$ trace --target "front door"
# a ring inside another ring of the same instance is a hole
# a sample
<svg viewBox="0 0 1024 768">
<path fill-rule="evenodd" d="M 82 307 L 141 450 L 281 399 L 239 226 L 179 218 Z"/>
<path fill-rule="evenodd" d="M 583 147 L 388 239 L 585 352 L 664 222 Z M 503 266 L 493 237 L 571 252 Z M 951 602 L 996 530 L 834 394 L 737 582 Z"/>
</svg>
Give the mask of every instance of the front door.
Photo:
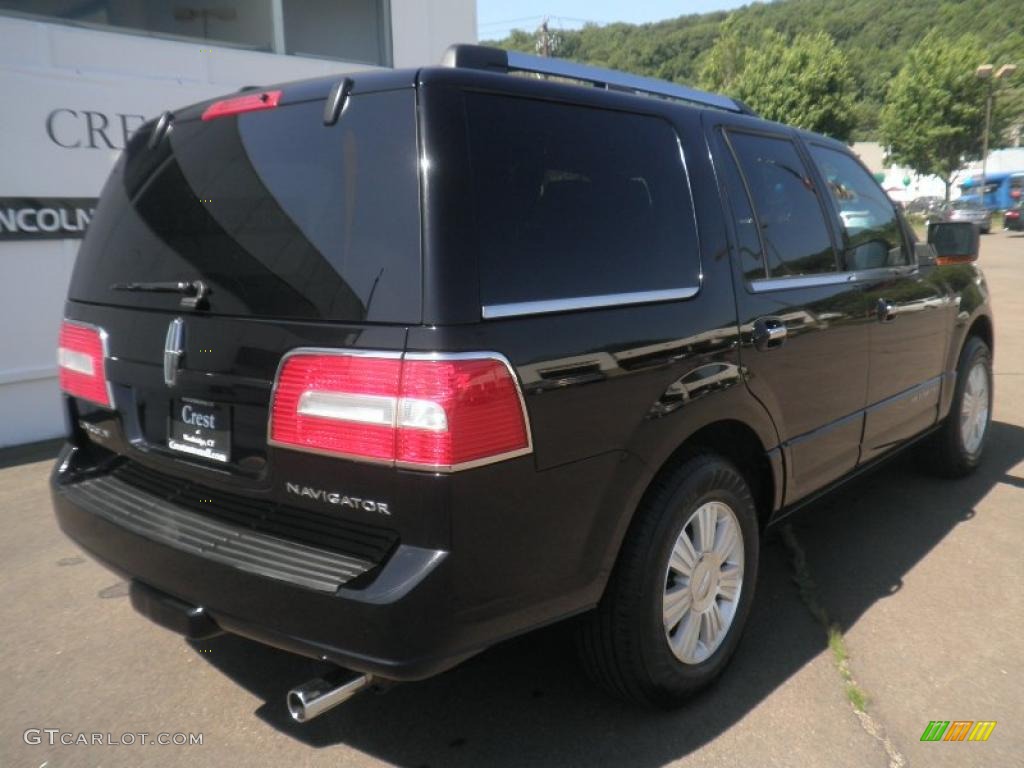
<svg viewBox="0 0 1024 768">
<path fill-rule="evenodd" d="M 863 287 L 867 310 L 871 318 L 868 391 L 861 461 L 868 461 L 933 425 L 937 417 L 948 330 L 952 327 L 955 306 L 935 267 L 917 268 L 911 245 L 894 206 L 865 168 L 844 149 L 811 141 L 809 151 L 828 190 L 843 236 L 843 257 L 847 270 L 852 272 Z"/>
<path fill-rule="evenodd" d="M 767 133 L 744 119 L 722 116 L 712 136 L 717 148 L 719 176 L 734 223 L 734 280 L 743 341 L 741 359 L 750 390 L 771 413 L 783 443 L 787 466 L 786 503 L 791 503 L 830 483 L 857 466 L 867 391 L 869 356 L 869 327 L 861 287 L 841 271 L 825 201 L 790 132 Z"/>
</svg>

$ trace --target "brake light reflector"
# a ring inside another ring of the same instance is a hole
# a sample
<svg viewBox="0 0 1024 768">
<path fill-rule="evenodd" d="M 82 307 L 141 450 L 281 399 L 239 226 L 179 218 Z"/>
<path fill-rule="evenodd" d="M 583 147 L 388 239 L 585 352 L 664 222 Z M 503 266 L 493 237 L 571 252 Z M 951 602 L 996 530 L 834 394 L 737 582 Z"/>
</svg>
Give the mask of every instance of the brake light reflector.
<svg viewBox="0 0 1024 768">
<path fill-rule="evenodd" d="M 504 361 L 492 358 L 444 360 L 407 359 L 403 363 L 396 460 L 400 464 L 451 467 L 464 465 L 528 448 L 527 430 L 517 385 Z"/>
<path fill-rule="evenodd" d="M 427 470 L 452 471 L 519 456 L 531 450 L 528 424 L 518 384 L 506 359 L 490 353 L 450 355 L 399 355 L 391 353 L 360 354 L 317 350 L 297 350 L 284 358 L 275 383 L 268 438 L 275 445 Z"/>
<path fill-rule="evenodd" d="M 202 115 L 202 121 L 208 121 L 214 119 L 249 112 L 270 109 L 278 106 L 282 92 L 281 90 L 275 90 L 248 94 L 221 100 L 215 102 L 205 109 Z"/>
<path fill-rule="evenodd" d="M 110 408 L 112 404 L 105 369 L 105 337 L 102 330 L 92 326 L 64 320 L 60 330 L 57 357 L 60 389 L 68 394 Z"/>
</svg>

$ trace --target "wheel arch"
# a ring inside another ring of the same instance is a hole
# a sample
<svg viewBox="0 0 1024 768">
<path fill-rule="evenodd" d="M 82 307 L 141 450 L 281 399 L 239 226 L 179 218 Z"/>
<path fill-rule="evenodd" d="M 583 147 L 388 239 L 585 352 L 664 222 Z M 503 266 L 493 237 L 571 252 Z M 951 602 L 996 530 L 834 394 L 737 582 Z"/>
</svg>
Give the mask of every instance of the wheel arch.
<svg viewBox="0 0 1024 768">
<path fill-rule="evenodd" d="M 976 337 L 980 339 L 988 346 L 990 354 L 994 355 L 994 326 L 992 317 L 985 304 L 978 307 L 973 317 L 956 325 L 949 350 L 944 379 L 942 398 L 940 403 L 939 420 L 944 419 L 949 413 L 955 391 L 956 372 L 960 357 L 965 346 L 971 337 Z"/>
<path fill-rule="evenodd" d="M 592 544 L 601 552 L 598 577 L 590 584 L 595 600 L 600 598 L 644 502 L 649 497 L 656 482 L 691 456 L 702 451 L 719 454 L 736 465 L 750 484 L 757 503 L 759 524 L 763 530 L 781 507 L 785 489 L 784 458 L 775 424 L 769 412 L 741 382 L 730 387 L 699 398 L 662 417 L 645 419 L 625 447 L 617 476 L 610 484 L 617 492 L 607 494 L 598 515 L 609 523 L 594 538 Z"/>
<path fill-rule="evenodd" d="M 606 576 L 610 573 L 640 509 L 659 480 L 675 470 L 689 458 L 702 452 L 715 453 L 732 462 L 748 481 L 756 502 L 760 527 L 764 528 L 781 506 L 785 479 L 782 451 L 777 443 L 774 425 L 759 403 L 750 404 L 751 398 L 730 398 L 733 408 L 701 410 L 701 419 L 691 419 L 685 432 L 677 429 L 666 434 L 657 449 L 642 457 L 643 469 L 629 481 L 633 491 L 626 497 L 609 498 L 608 503 L 619 504 L 617 529 L 605 543 L 604 570 Z"/>
<path fill-rule="evenodd" d="M 714 453 L 731 462 L 746 479 L 756 503 L 759 522 L 763 530 L 778 505 L 776 500 L 781 498 L 781 476 L 777 478 L 770 451 L 766 448 L 758 434 L 750 425 L 740 420 L 731 418 L 718 420 L 704 425 L 688 435 L 664 461 L 651 478 L 640 500 L 641 505 L 659 480 L 676 469 L 690 457 L 703 453 Z"/>
<path fill-rule="evenodd" d="M 987 314 L 979 314 L 970 325 L 961 345 L 961 350 L 967 342 L 967 340 L 973 336 L 980 338 L 988 346 L 990 353 L 994 354 L 994 332 L 992 320 Z"/>
</svg>

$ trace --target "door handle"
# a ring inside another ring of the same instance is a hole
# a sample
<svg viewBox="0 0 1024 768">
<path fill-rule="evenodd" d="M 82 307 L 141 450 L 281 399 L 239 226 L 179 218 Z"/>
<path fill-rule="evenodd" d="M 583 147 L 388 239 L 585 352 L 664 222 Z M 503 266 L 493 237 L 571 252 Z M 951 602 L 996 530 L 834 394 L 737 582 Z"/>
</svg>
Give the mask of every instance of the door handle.
<svg viewBox="0 0 1024 768">
<path fill-rule="evenodd" d="M 897 307 L 883 298 L 879 298 L 877 302 L 877 317 L 880 322 L 887 323 L 895 319 L 897 315 Z"/>
<path fill-rule="evenodd" d="M 752 339 L 755 347 L 759 350 L 766 350 L 782 346 L 788 334 L 786 324 L 778 317 L 763 317 L 757 319 L 753 325 Z"/>
</svg>

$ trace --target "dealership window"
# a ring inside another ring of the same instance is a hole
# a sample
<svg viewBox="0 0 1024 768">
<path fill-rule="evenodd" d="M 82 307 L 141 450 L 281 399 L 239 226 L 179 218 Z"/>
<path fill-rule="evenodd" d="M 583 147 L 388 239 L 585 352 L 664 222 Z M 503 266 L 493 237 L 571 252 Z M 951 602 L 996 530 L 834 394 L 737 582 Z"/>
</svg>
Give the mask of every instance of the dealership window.
<svg viewBox="0 0 1024 768">
<path fill-rule="evenodd" d="M 287 54 L 342 59 L 375 64 L 389 64 L 387 36 L 383 33 L 388 26 L 389 13 L 386 3 L 379 0 L 283 0 L 284 40 Z"/>
<path fill-rule="evenodd" d="M 320 58 L 336 59 L 385 66 L 390 64 L 390 17 L 389 0 L 140 0 L 0 0 L 0 13 L 10 13 L 83 26 L 110 28 L 145 35 L 175 39 L 194 40 L 250 50 Z"/>
</svg>

